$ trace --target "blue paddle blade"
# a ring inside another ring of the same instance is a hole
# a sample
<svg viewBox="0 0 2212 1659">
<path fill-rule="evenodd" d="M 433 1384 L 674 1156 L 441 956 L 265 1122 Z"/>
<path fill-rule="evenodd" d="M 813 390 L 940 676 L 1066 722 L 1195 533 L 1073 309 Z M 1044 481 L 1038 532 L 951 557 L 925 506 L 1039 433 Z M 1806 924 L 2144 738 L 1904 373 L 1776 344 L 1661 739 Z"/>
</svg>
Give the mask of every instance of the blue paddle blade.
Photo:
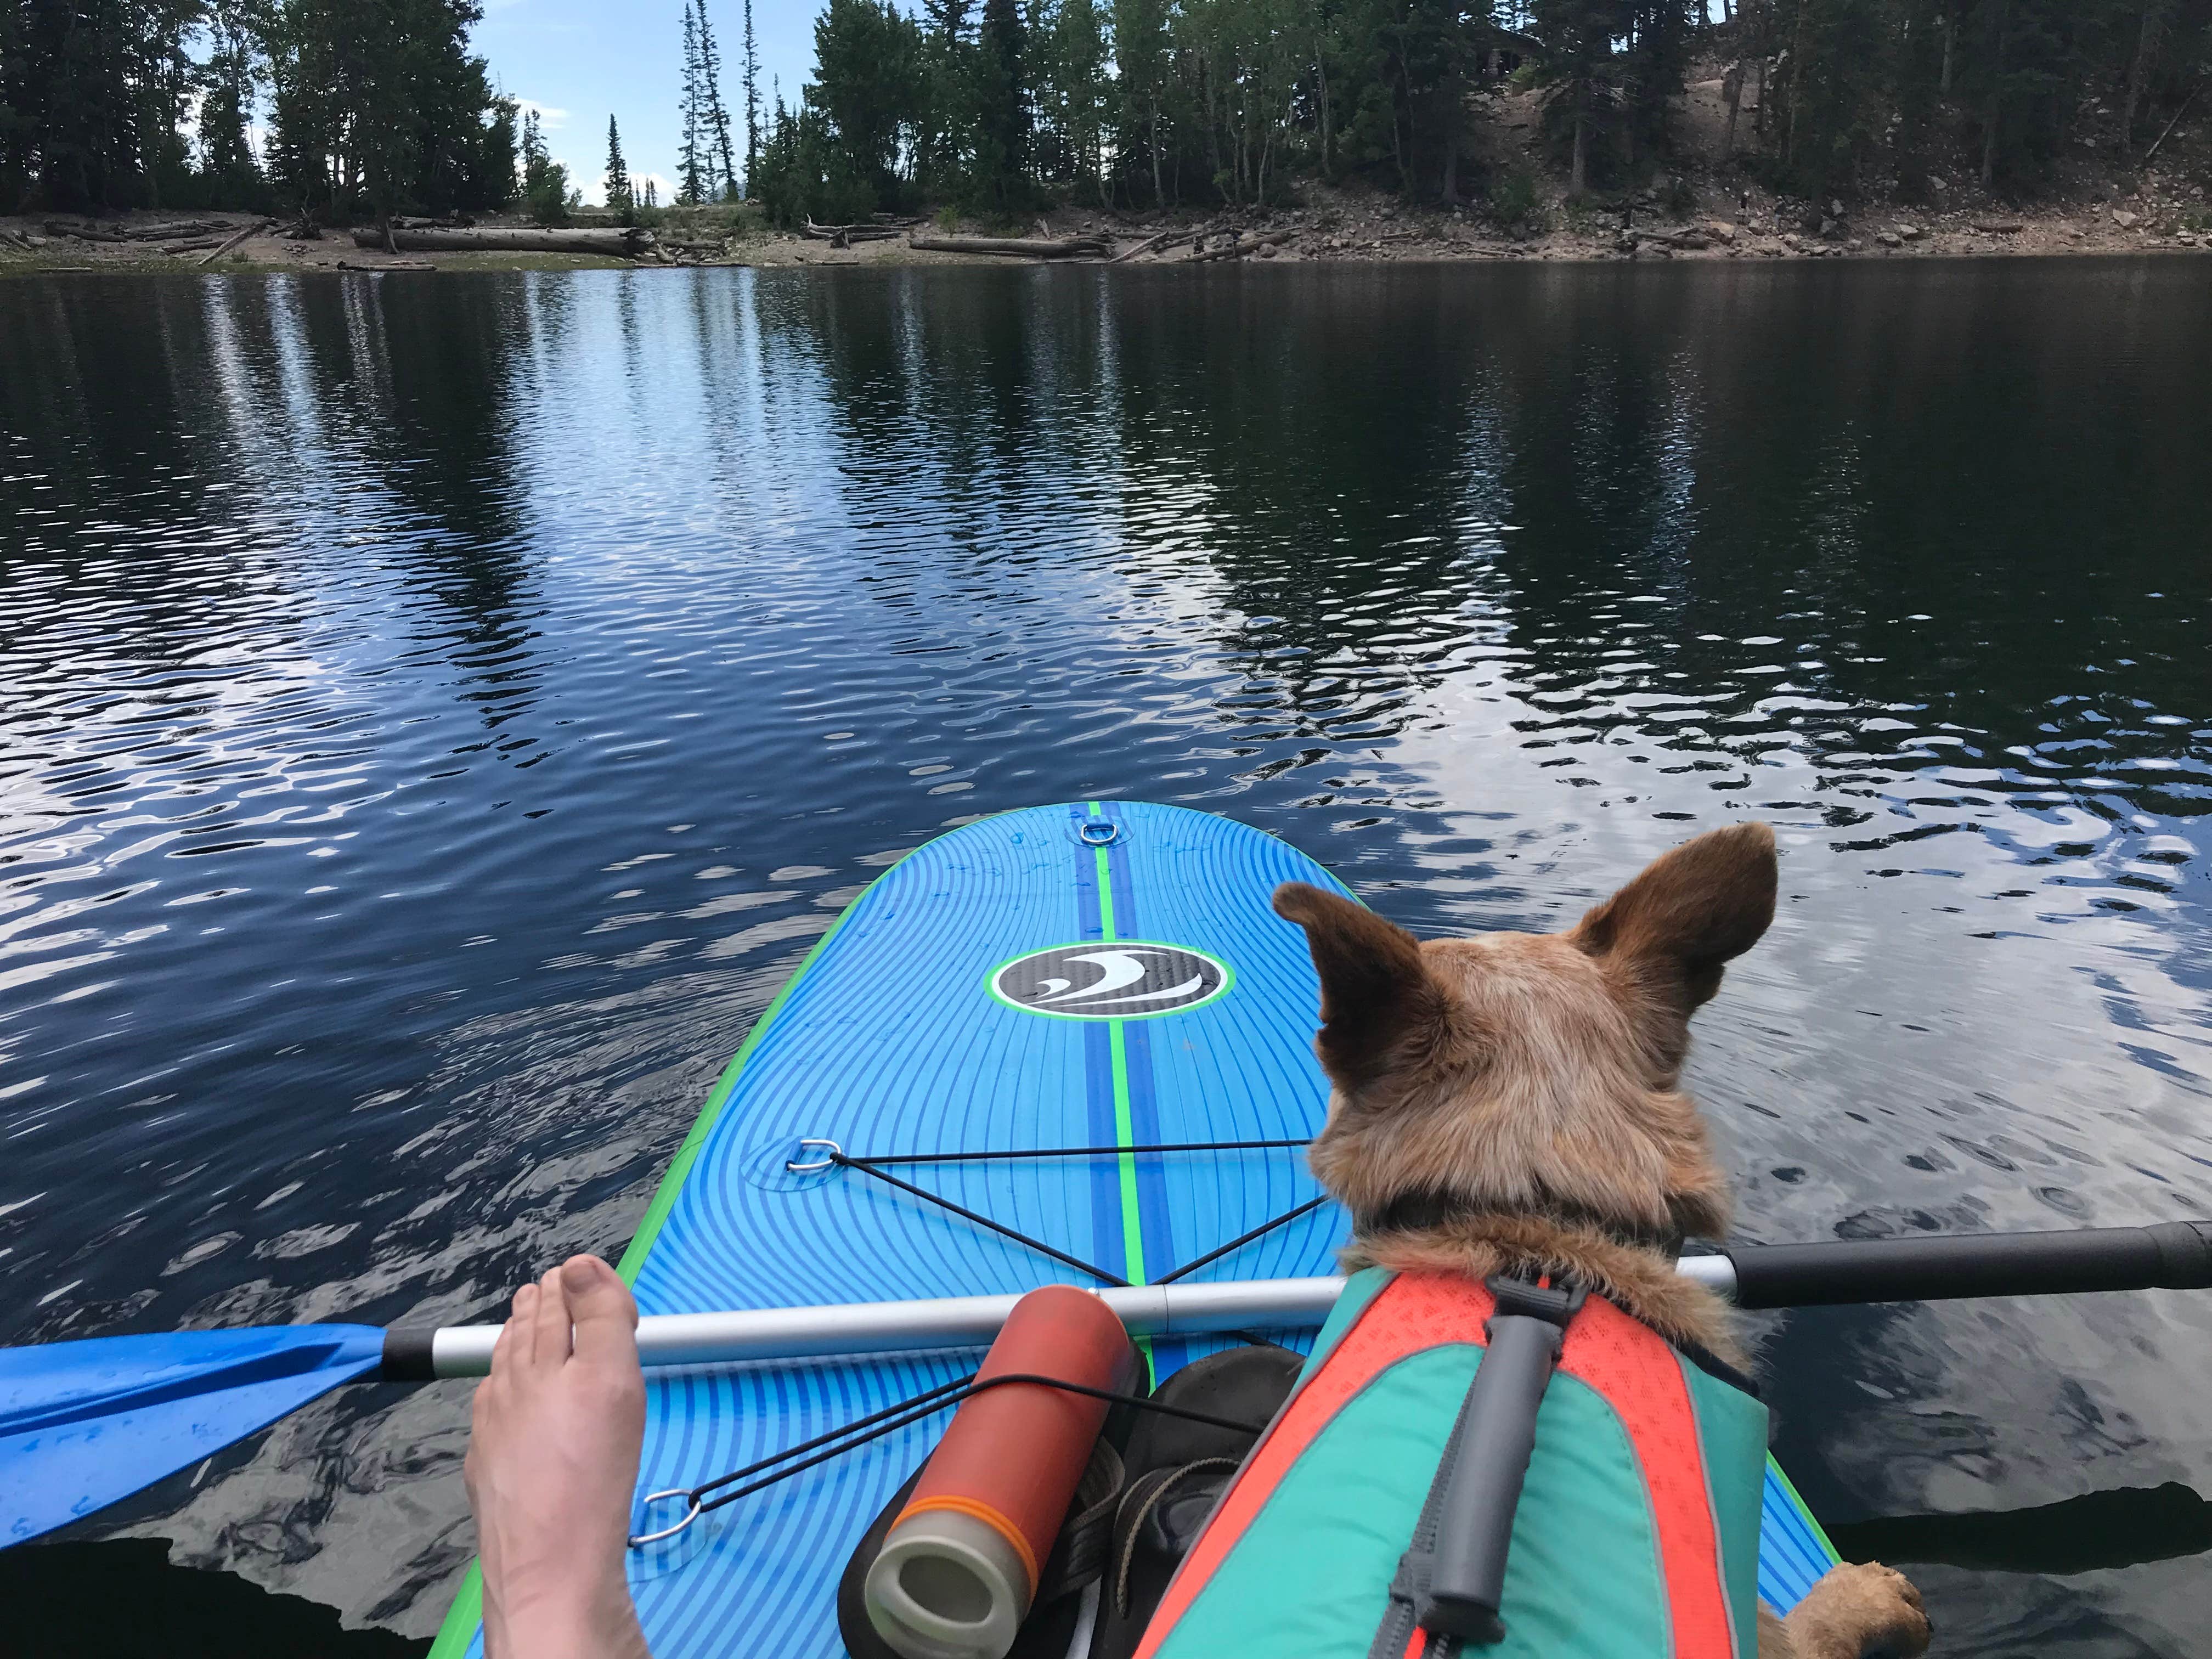
<svg viewBox="0 0 2212 1659">
<path fill-rule="evenodd" d="M 95 1339 L 0 1350 L 0 1548 L 82 1518 L 240 1440 L 335 1387 L 378 1368 L 385 1333 L 365 1326 L 313 1325 Z"/>
</svg>

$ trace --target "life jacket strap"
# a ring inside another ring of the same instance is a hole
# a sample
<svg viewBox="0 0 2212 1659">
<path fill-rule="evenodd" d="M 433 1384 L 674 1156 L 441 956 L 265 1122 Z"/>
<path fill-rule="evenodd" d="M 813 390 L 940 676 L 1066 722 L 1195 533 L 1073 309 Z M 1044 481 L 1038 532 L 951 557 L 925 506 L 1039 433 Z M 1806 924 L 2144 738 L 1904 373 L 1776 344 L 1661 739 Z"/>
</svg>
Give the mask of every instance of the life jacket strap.
<svg viewBox="0 0 2212 1659">
<path fill-rule="evenodd" d="M 1452 1659 L 1464 1644 L 1491 1645 L 1503 1640 L 1503 1585 L 1515 1514 L 1534 1444 L 1538 1409 L 1560 1353 L 1566 1328 L 1586 1300 L 1587 1289 L 1562 1277 L 1548 1284 L 1498 1274 L 1485 1281 L 1496 1304 L 1486 1329 L 1488 1345 L 1461 1407 L 1409 1543 L 1389 1588 L 1389 1602 L 1370 1651 L 1370 1659 Z"/>
</svg>

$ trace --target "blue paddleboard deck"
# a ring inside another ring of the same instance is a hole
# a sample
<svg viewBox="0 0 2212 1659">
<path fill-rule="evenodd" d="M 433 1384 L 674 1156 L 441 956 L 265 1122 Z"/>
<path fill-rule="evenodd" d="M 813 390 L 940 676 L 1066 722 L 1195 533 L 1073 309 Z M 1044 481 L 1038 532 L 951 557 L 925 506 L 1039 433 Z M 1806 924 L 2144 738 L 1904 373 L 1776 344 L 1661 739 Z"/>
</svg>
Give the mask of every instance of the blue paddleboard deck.
<svg viewBox="0 0 2212 1659">
<path fill-rule="evenodd" d="M 1133 802 L 1030 808 L 969 824 L 919 848 L 883 873 L 836 922 L 759 1024 L 713 1094 L 623 1262 L 644 1314 L 1021 1291 L 1043 1283 L 1153 1283 L 1316 1195 L 1297 1149 L 1162 1154 L 1117 1150 L 1176 1142 L 1305 1139 L 1322 1125 L 1328 1091 L 1311 1054 L 1318 989 L 1303 933 L 1272 913 L 1272 890 L 1288 879 L 1340 886 L 1320 865 L 1267 835 L 1212 814 Z M 835 1586 L 854 1543 L 943 1432 L 943 1413 L 705 1516 L 672 1542 L 631 1553 L 632 1589 L 658 1659 L 839 1656 Z M 714 1368 L 651 1376 L 640 1492 L 694 1486 L 969 1373 L 976 1353 L 927 1353 L 854 1361 Z M 1194 1278 L 1278 1278 L 1331 1272 L 1345 1221 L 1327 1204 L 1206 1264 Z M 1088 1157 L 902 1164 L 893 1173 L 1056 1252 L 1052 1255 L 826 1158 L 820 1142 L 857 1158 L 1074 1147 L 1113 1148 Z M 1814 1559 L 1801 1506 L 1791 1505 L 1793 1559 L 1761 1583 L 1778 1605 L 1794 1603 Z M 463 1593 L 434 1655 L 480 1651 L 474 1595 Z M 1158 1377 L 1204 1349 L 1164 1341 L 1151 1349 Z M 680 1507 L 637 1510 L 640 1531 L 670 1523 Z"/>
</svg>

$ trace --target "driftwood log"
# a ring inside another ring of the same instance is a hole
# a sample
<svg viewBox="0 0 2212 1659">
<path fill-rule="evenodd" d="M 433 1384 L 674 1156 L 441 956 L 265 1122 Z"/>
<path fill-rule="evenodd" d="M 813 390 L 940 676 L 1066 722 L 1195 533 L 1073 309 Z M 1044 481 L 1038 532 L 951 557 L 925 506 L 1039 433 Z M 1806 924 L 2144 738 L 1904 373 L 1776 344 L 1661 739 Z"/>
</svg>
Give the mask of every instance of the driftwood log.
<svg viewBox="0 0 2212 1659">
<path fill-rule="evenodd" d="M 122 232 L 129 240 L 155 241 L 224 233 L 232 228 L 231 222 L 221 219 L 191 219 L 128 227 Z"/>
<path fill-rule="evenodd" d="M 810 239 L 832 241 L 834 245 L 843 246 L 854 240 L 888 240 L 895 238 L 902 233 L 897 226 L 875 223 L 834 224 L 818 224 L 809 219 L 799 234 Z"/>
<path fill-rule="evenodd" d="M 108 229 L 89 222 L 73 222 L 58 220 L 47 220 L 44 226 L 50 234 L 70 237 L 89 241 L 119 243 L 131 240 L 119 230 Z"/>
<path fill-rule="evenodd" d="M 2025 228 L 2025 223 L 2016 221 L 1978 221 L 1972 223 L 1972 229 L 1980 233 L 1992 234 L 2012 234 L 2022 232 Z"/>
<path fill-rule="evenodd" d="M 1223 246 L 1196 252 L 1189 262 L 1202 262 L 1237 258 L 1263 246 L 1280 245 L 1291 241 L 1297 233 L 1294 229 L 1282 229 L 1247 239 L 1240 238 Z"/>
<path fill-rule="evenodd" d="M 1649 242 L 1674 249 L 1695 250 L 1711 247 L 1724 240 L 1706 228 L 1694 226 L 1678 230 L 1662 231 L 1638 227 L 1624 234 L 1623 241 L 1631 244 Z"/>
<path fill-rule="evenodd" d="M 641 228 L 399 228 L 395 224 L 390 234 L 390 251 L 404 252 L 492 251 L 592 253 L 631 258 L 657 245 L 653 232 Z M 371 249 L 387 248 L 386 232 L 376 227 L 363 227 L 352 231 L 357 246 Z"/>
<path fill-rule="evenodd" d="M 1040 258 L 1059 258 L 1102 255 L 1108 252 L 1106 243 L 1094 236 L 1060 239 L 967 237 L 962 236 L 910 236 L 909 246 L 922 251 Z"/>
<path fill-rule="evenodd" d="M 201 268 L 210 265 L 226 253 L 270 224 L 272 221 L 264 218 L 240 228 L 197 262 Z"/>
<path fill-rule="evenodd" d="M 1190 240 L 1198 233 L 1189 230 L 1179 231 L 1163 231 L 1129 248 L 1114 255 L 1109 263 L 1127 262 L 1148 252 L 1163 252 Z"/>
</svg>

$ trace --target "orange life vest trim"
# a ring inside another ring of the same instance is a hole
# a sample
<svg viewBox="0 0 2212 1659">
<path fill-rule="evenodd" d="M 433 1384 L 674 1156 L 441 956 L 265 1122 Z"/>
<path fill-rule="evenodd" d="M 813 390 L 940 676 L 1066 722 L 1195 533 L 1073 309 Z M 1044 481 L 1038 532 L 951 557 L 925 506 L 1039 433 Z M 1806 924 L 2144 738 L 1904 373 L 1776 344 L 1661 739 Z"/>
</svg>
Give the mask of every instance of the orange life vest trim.
<svg viewBox="0 0 2212 1659">
<path fill-rule="evenodd" d="M 1735 1626 L 1724 1581 L 1701 1438 L 1680 1360 L 1665 1340 L 1609 1303 L 1592 1297 L 1567 1330 L 1559 1369 L 1589 1385 L 1613 1408 L 1625 1426 L 1641 1466 L 1660 1547 L 1662 1571 L 1671 1609 L 1676 1659 L 1732 1659 L 1735 1650 Z"/>
<path fill-rule="evenodd" d="M 1642 1469 L 1656 1532 L 1674 1634 L 1674 1659 L 1748 1659 L 1737 1655 L 1695 1416 L 1679 1359 L 1663 1339 L 1610 1304 L 1593 1297 L 1567 1330 L 1559 1366 L 1604 1397 L 1624 1425 Z M 1485 1327 L 1495 1304 L 1480 1283 L 1449 1274 L 1404 1273 L 1393 1278 L 1298 1390 L 1251 1455 L 1170 1583 L 1137 1651 L 1136 1659 L 1154 1659 L 1157 1651 L 1262 1510 L 1287 1472 L 1338 1413 L 1384 1370 L 1414 1354 L 1449 1344 L 1486 1346 Z M 1407 1659 L 1418 1659 L 1427 1634 L 1417 1631 Z"/>
</svg>

